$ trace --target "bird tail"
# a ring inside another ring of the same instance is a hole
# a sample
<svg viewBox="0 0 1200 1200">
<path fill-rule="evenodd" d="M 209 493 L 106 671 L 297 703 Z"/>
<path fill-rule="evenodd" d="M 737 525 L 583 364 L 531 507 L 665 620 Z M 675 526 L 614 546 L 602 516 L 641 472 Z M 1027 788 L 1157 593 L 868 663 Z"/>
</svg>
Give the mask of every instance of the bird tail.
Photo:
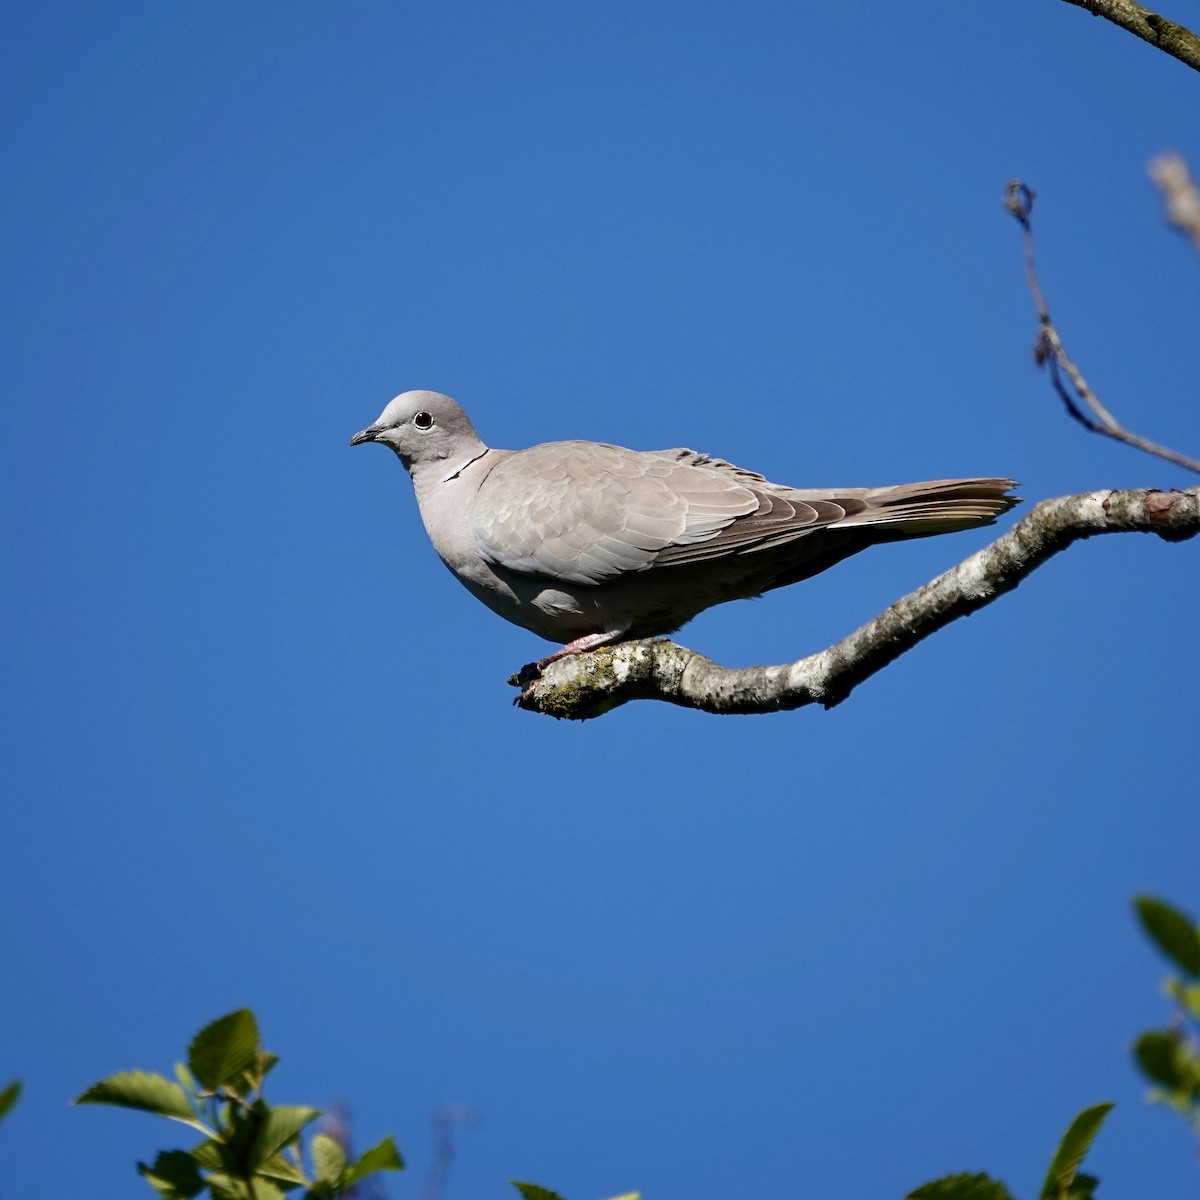
<svg viewBox="0 0 1200 1200">
<path fill-rule="evenodd" d="M 890 487 L 864 489 L 860 494 L 865 503 L 862 512 L 850 515 L 840 524 L 844 527 L 855 525 L 872 525 L 873 540 L 904 539 L 957 531 L 991 523 L 1021 501 L 1008 493 L 1017 484 L 1011 479 L 977 478 L 919 482 Z"/>
</svg>

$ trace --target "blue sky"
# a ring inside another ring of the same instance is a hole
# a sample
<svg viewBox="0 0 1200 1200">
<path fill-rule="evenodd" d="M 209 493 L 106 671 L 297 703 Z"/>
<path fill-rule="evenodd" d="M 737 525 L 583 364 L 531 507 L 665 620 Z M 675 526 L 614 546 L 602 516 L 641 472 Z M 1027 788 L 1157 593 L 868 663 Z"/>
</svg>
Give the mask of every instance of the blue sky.
<svg viewBox="0 0 1200 1200">
<path fill-rule="evenodd" d="M 1090 1160 L 1110 1195 L 1194 1196 L 1197 1169 L 1183 1124 L 1146 1104 L 1126 1047 L 1162 1017 L 1161 965 L 1133 928 L 1129 897 L 1152 890 L 1195 910 L 1196 550 L 1135 536 L 1075 546 L 997 604 L 909 654 L 833 712 L 722 719 L 645 703 L 575 726 L 513 710 L 505 677 L 547 644 L 495 617 L 455 584 L 427 546 L 403 470 L 385 451 L 345 447 L 396 392 L 420 386 L 454 394 L 494 446 L 581 436 L 647 448 L 687 444 L 800 486 L 881 484 L 954 475 L 1012 474 L 1028 500 L 1106 486 L 1192 486 L 1184 473 L 1088 435 L 1067 421 L 1029 359 L 1034 320 L 1002 188 L 1015 175 L 1035 187 L 1042 281 L 1070 350 L 1130 427 L 1195 454 L 1200 447 L 1194 373 L 1198 262 L 1164 221 L 1144 164 L 1166 146 L 1200 161 L 1195 73 L 1059 0 L 911 7 L 852 0 L 820 11 L 785 4 L 42 4 L 11 8 L 2 40 L 5 395 L 0 461 L 4 691 L 0 1076 L 26 1079 L 23 1104 L 0 1128 L 5 1198 L 137 1195 L 133 1163 L 174 1142 L 147 1116 L 66 1107 L 93 1079 L 130 1066 L 167 1069 L 201 1023 L 248 1004 L 283 1060 L 272 1095 L 283 1102 L 351 1101 L 361 1139 L 394 1132 L 413 1169 L 390 1192 L 411 1198 L 430 1158 L 429 1116 L 446 1103 L 472 1106 L 446 1199 L 500 1200 L 514 1175 L 590 1200 L 637 1188 L 650 1200 L 746 1196 L 893 1196 L 946 1171 L 990 1170 L 1030 1197 L 1071 1114 L 1105 1098 L 1118 1102 Z M 804 585 L 702 615 L 679 640 L 728 665 L 789 660 L 821 648 L 983 543 L 986 533 L 878 549 Z"/>
</svg>

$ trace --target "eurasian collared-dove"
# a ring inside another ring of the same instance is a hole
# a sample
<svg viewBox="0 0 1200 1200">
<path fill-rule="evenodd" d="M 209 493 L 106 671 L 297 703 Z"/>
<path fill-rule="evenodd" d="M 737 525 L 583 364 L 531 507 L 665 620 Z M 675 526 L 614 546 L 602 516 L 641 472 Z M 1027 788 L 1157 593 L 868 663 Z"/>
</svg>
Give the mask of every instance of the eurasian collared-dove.
<svg viewBox="0 0 1200 1200">
<path fill-rule="evenodd" d="M 440 559 L 471 592 L 504 618 L 564 646 L 537 665 L 611 642 L 671 633 L 712 604 L 748 597 L 809 577 L 874 543 L 926 536 L 990 523 L 1018 501 L 1005 494 L 1015 483 L 1005 478 L 943 480 L 873 488 L 795 489 L 689 449 L 638 451 L 583 440 L 549 443 L 518 451 L 491 449 L 482 442 L 464 411 L 447 395 L 411 390 L 392 399 L 374 424 L 351 437 L 350 446 L 376 441 L 394 450 L 410 474 L 424 525 Z"/>
</svg>

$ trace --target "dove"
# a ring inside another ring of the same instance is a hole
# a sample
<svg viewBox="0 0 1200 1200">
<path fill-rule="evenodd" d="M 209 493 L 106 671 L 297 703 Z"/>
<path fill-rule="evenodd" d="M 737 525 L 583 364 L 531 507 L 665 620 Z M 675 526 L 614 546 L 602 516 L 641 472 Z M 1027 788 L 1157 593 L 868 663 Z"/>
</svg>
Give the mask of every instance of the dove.
<svg viewBox="0 0 1200 1200">
<path fill-rule="evenodd" d="M 760 594 L 808 578 L 873 544 L 962 530 L 991 523 L 1019 501 L 1006 494 L 1016 483 L 1003 477 L 941 480 L 880 487 L 796 488 L 768 481 L 761 475 L 687 448 L 641 451 L 590 441 L 553 441 L 517 451 L 487 447 L 463 410 L 451 397 L 430 391 L 407 391 L 395 397 L 373 424 L 352 436 L 350 446 L 373 442 L 393 450 L 409 473 L 425 529 L 438 556 L 462 584 L 493 612 L 562 647 L 534 665 L 539 669 L 555 659 L 621 641 L 670 634 L 710 606 Z"/>
</svg>

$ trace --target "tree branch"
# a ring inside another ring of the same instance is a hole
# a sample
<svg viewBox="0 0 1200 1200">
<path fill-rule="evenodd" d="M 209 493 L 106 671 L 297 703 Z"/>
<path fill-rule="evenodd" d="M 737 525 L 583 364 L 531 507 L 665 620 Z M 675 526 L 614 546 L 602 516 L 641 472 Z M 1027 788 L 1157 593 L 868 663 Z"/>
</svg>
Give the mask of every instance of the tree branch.
<svg viewBox="0 0 1200 1200">
<path fill-rule="evenodd" d="M 1101 403 L 1064 347 L 1061 337 L 1051 318 L 1035 271 L 1031 217 L 1035 193 L 1023 181 L 1013 180 L 1006 187 L 1004 205 L 1022 227 L 1025 264 L 1028 284 L 1038 313 L 1040 327 L 1034 346 L 1034 360 L 1039 367 L 1048 366 L 1052 384 L 1071 416 L 1091 431 L 1105 435 L 1200 474 L 1200 461 L 1152 442 L 1124 428 Z"/>
<path fill-rule="evenodd" d="M 1064 0 L 1068 3 L 1111 21 L 1200 72 L 1200 38 L 1189 30 L 1158 15 L 1132 0 Z"/>
<path fill-rule="evenodd" d="M 665 640 L 643 640 L 619 644 L 552 662 L 516 702 L 522 707 L 559 718 L 588 719 L 635 699 L 656 699 L 715 713 L 757 713 L 793 709 L 816 703 L 829 709 L 847 698 L 856 686 L 953 620 L 975 612 L 1018 585 L 1029 573 L 1074 542 L 1104 533 L 1152 532 L 1169 541 L 1184 541 L 1200 533 L 1200 487 L 1185 492 L 1148 490 L 1101 491 L 1043 501 L 1000 538 L 941 576 L 908 595 L 849 636 L 822 652 L 789 664 L 738 669 L 724 668 L 685 648 Z M 515 675 L 509 682 L 521 686 Z"/>
</svg>

